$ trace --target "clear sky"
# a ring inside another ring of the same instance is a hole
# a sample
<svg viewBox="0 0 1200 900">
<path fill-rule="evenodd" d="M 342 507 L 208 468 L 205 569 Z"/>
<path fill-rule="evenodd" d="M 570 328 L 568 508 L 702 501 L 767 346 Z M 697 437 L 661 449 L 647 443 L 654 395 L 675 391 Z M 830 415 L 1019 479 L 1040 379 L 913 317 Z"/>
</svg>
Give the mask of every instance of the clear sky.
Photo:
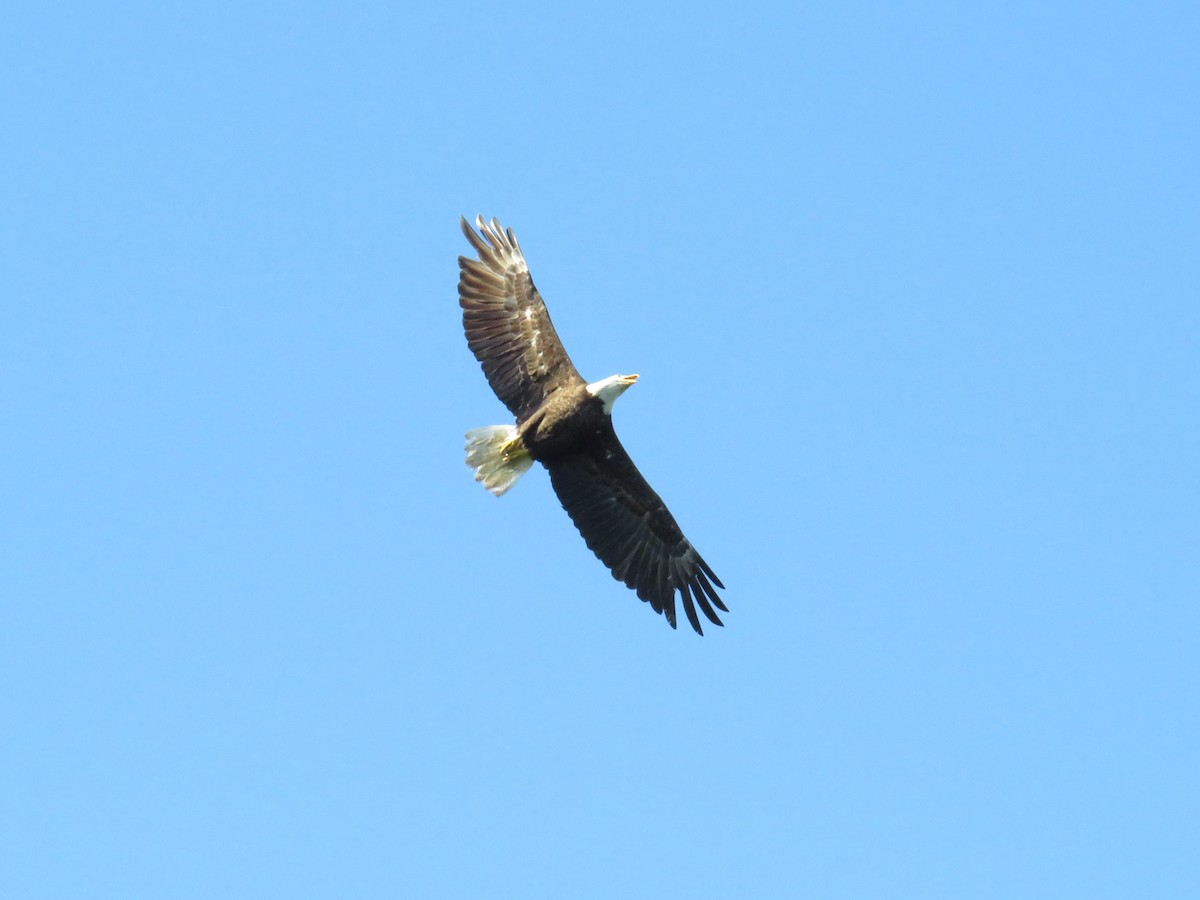
<svg viewBox="0 0 1200 900">
<path fill-rule="evenodd" d="M 16 898 L 771 897 L 1200 897 L 1200 14 L 1194 4 L 1009 3 L 961 4 L 15 4 L 0 35 L 0 679 L 0 896 Z M 726 628 L 672 631 L 588 553 L 537 467 L 499 501 L 473 482 L 461 456 L 464 430 L 509 421 L 464 343 L 456 294 L 459 215 L 483 213 L 514 227 L 567 348 L 587 378 L 637 371 L 643 378 L 615 407 L 621 440 L 728 588 Z"/>
</svg>

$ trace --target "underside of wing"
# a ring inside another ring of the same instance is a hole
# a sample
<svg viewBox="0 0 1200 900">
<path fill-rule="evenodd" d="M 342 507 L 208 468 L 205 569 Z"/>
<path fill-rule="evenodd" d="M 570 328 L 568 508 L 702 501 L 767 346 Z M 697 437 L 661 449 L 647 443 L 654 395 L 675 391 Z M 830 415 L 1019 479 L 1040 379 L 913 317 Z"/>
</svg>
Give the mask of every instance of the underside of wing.
<svg viewBox="0 0 1200 900">
<path fill-rule="evenodd" d="M 530 276 L 523 254 L 511 229 L 504 229 L 495 218 L 489 224 L 479 217 L 475 220 L 479 234 L 462 218 L 462 230 L 479 258 L 460 257 L 459 295 L 467 341 L 497 396 L 520 422 L 532 414 L 550 393 L 563 385 L 584 383 L 570 360 L 552 324 L 545 305 Z"/>
<path fill-rule="evenodd" d="M 687 619 L 697 633 L 703 633 L 696 609 L 697 605 L 711 623 L 723 625 L 715 610 L 728 611 L 715 590 L 724 586 L 682 533 L 672 515 L 635 466 L 609 426 L 610 437 L 586 451 L 546 462 L 555 492 L 590 549 L 612 571 L 613 577 L 630 587 L 676 628 L 675 591 L 679 592 Z"/>
</svg>

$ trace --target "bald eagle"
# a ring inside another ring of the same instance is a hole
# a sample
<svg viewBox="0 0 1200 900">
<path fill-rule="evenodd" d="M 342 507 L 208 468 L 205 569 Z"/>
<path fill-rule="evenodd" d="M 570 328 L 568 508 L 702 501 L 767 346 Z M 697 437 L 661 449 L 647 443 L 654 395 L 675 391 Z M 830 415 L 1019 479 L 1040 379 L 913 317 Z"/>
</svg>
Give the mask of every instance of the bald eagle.
<svg viewBox="0 0 1200 900">
<path fill-rule="evenodd" d="M 510 489 L 535 460 L 547 468 L 554 491 L 591 551 L 627 586 L 676 628 L 675 591 L 679 592 L 688 621 L 697 633 L 703 634 L 696 607 L 715 625 L 723 624 L 713 608 L 728 611 L 713 587 L 725 587 L 683 534 L 671 513 L 640 473 L 616 436 L 611 418 L 613 402 L 638 380 L 638 375 L 614 375 L 589 384 L 581 377 L 561 344 L 512 230 L 476 217 L 477 232 L 462 218 L 461 228 L 479 258 L 460 257 L 459 295 L 467 341 L 494 392 L 516 418 L 516 424 L 485 427 L 466 432 L 466 461 L 484 487 L 498 497 Z"/>
</svg>

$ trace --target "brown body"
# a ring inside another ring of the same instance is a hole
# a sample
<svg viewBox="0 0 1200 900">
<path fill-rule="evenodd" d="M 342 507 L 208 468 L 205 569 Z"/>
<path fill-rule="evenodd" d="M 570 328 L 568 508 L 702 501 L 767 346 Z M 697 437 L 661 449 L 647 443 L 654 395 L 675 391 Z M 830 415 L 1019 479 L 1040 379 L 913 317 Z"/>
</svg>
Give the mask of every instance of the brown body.
<svg viewBox="0 0 1200 900">
<path fill-rule="evenodd" d="M 606 432 L 611 432 L 611 416 L 604 412 L 600 400 L 590 395 L 585 385 L 570 385 L 556 391 L 531 415 L 519 424 L 518 433 L 529 455 L 536 461 L 545 463 L 559 457 L 597 445 L 605 440 Z"/>
</svg>

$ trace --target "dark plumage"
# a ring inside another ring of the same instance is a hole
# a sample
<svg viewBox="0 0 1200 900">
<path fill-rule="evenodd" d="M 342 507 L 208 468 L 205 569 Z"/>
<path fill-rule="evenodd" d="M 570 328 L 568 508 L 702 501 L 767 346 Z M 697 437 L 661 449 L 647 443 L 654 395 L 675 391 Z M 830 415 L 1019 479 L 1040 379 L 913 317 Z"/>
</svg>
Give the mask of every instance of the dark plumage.
<svg viewBox="0 0 1200 900">
<path fill-rule="evenodd" d="M 610 412 L 615 399 L 637 380 L 637 376 L 614 376 L 589 385 L 572 365 L 532 279 L 513 231 L 478 217 L 475 232 L 463 218 L 462 229 L 479 258 L 460 257 L 459 295 L 467 341 L 497 396 L 516 417 L 516 426 L 492 426 L 467 433 L 467 461 L 476 471 L 476 478 L 497 495 L 506 492 L 535 460 L 547 468 L 553 488 L 590 549 L 626 585 L 676 627 L 675 592 L 679 592 L 688 620 L 697 633 L 703 634 L 696 607 L 714 624 L 722 625 L 715 610 L 728 611 L 715 590 L 724 586 L 683 534 L 658 494 L 646 482 L 615 435 Z"/>
</svg>

